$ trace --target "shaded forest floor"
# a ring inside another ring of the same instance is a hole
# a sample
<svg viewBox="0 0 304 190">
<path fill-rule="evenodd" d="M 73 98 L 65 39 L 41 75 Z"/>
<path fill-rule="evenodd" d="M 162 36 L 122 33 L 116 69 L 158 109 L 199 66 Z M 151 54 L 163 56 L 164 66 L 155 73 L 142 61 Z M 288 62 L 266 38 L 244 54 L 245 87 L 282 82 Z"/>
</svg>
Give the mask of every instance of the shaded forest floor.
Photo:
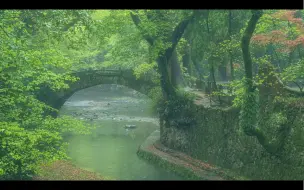
<svg viewBox="0 0 304 190">
<path fill-rule="evenodd" d="M 33 178 L 35 180 L 110 180 L 110 178 L 107 178 L 100 175 L 94 172 L 79 168 L 69 161 L 61 160 L 60 160 L 50 164 L 41 166 L 41 170 L 42 170 L 39 175 Z"/>
<path fill-rule="evenodd" d="M 206 94 L 203 90 L 197 89 L 188 88 L 186 89 L 185 90 L 194 94 L 195 96 L 194 104 L 195 103 L 197 105 L 203 105 L 205 107 L 211 107 L 215 105 L 217 105 L 217 101 L 216 103 L 212 98 L 211 100 L 210 95 Z"/>
</svg>

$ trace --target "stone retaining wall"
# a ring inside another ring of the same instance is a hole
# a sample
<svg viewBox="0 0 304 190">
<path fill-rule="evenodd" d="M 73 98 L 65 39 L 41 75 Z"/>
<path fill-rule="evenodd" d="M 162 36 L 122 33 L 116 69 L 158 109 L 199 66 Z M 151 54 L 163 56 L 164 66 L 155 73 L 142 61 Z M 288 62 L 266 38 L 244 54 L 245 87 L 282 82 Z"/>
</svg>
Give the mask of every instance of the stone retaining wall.
<svg viewBox="0 0 304 190">
<path fill-rule="evenodd" d="M 304 119 L 303 114 L 298 115 L 292 127 L 289 135 L 285 144 L 283 153 L 278 156 L 271 155 L 262 147 L 256 138 L 245 135 L 239 126 L 239 110 L 229 108 L 225 109 L 215 108 L 206 108 L 202 106 L 196 105 L 196 111 L 195 119 L 197 124 L 188 128 L 177 129 L 172 127 L 161 126 L 161 143 L 167 147 L 183 152 L 192 157 L 229 170 L 238 175 L 244 176 L 250 179 L 285 180 L 304 180 Z M 265 125 L 263 131 L 272 131 L 275 129 L 269 128 Z"/>
</svg>

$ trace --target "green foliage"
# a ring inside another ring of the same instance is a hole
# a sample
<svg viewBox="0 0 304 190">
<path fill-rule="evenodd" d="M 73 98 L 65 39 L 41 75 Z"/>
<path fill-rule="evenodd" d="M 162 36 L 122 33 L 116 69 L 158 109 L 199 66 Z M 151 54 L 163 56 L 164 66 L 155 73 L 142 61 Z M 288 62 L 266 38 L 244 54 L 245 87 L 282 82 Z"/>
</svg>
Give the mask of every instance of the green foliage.
<svg viewBox="0 0 304 190">
<path fill-rule="evenodd" d="M 189 82 L 187 83 L 191 85 L 195 84 L 195 83 L 197 79 L 197 78 L 189 74 L 189 73 L 185 67 L 182 67 L 182 69 L 183 77 L 184 81 Z"/>
<path fill-rule="evenodd" d="M 245 89 L 244 80 L 246 79 L 241 79 L 243 80 L 235 80 L 231 82 L 227 85 L 227 88 L 231 90 L 227 93 L 230 95 L 236 97 L 233 100 L 233 106 L 235 107 L 239 107 L 239 108 L 244 104 L 244 100 L 243 98 L 245 95 Z"/>
<path fill-rule="evenodd" d="M 151 109 L 152 113 L 157 113 L 157 109 L 160 107 L 161 107 L 162 100 L 163 98 L 161 88 L 159 85 L 158 87 L 152 88 L 149 92 L 149 97 L 151 97 L 152 101 Z"/>
<path fill-rule="evenodd" d="M 242 100 L 240 116 L 240 123 L 239 123 L 241 127 L 245 133 L 246 134 L 250 136 L 254 135 L 256 134 L 252 132 L 256 132 L 255 131 L 260 129 L 257 128 L 258 114 L 258 110 L 257 95 L 256 91 L 254 92 L 246 92 L 242 97 L 243 100 Z"/>
<path fill-rule="evenodd" d="M 66 151 L 66 147 L 67 145 L 62 138 L 61 134 L 65 131 L 70 131 L 78 133 L 86 134 L 90 132 L 90 127 L 85 128 L 82 122 L 69 118 L 60 118 L 56 119 L 48 118 L 35 123 L 40 125 L 32 129 L 26 128 L 16 122 L 1 122 L 0 125 L 1 146 L 0 151 L 1 159 L 0 163 L 2 171 L 0 178 L 5 179 L 25 179 L 33 176 L 38 171 L 40 164 L 67 158 Z"/>
<path fill-rule="evenodd" d="M 270 14 L 275 12 L 272 10 L 268 10 L 270 11 L 265 10 L 263 15 L 260 19 L 260 20 L 256 27 L 255 33 L 259 34 L 260 33 L 266 33 L 272 30 L 274 26 L 272 25 L 279 23 L 275 21 L 277 20 L 273 18 Z"/>
<path fill-rule="evenodd" d="M 229 88 L 231 91 L 231 95 L 235 97 L 233 101 L 233 106 L 241 109 L 240 116 L 239 115 L 240 121 L 240 126 L 247 135 L 253 135 L 252 131 L 256 130 L 258 118 L 259 101 L 258 96 L 258 89 L 253 92 L 248 92 L 248 89 L 245 77 L 241 80 L 235 80 L 229 84 Z"/>
<path fill-rule="evenodd" d="M 300 60 L 299 62 L 289 66 L 286 68 L 284 70 L 281 74 L 282 80 L 285 82 L 292 82 L 296 83 L 296 84 L 299 88 L 302 91 L 304 83 L 303 84 L 304 76 L 304 60 Z"/>
<path fill-rule="evenodd" d="M 240 44 L 240 39 L 239 41 L 238 36 L 234 35 L 232 35 L 230 40 L 224 40 L 223 42 L 219 43 L 219 47 L 217 51 L 216 50 L 217 56 L 218 56 L 223 53 L 228 52 L 234 52 L 234 53 L 239 50 Z"/>
<path fill-rule="evenodd" d="M 286 123 L 288 122 L 287 117 L 286 115 L 281 112 L 277 112 L 279 113 L 275 113 L 271 114 L 271 115 L 268 122 L 267 123 L 269 127 L 273 129 L 277 129 L 280 128 L 281 125 Z"/>
<path fill-rule="evenodd" d="M 68 88 L 67 81 L 74 81 L 77 79 L 68 75 L 73 61 L 61 50 L 63 41 L 67 43 L 66 45 L 74 48 L 79 47 L 82 43 L 83 37 L 80 33 L 89 21 L 89 17 L 86 11 L 52 10 L 39 11 L 33 10 L 3 10 L 0 15 L 1 22 L 0 27 L 0 43 L 1 47 L 0 66 L 0 132 L 0 166 L 1 170 L 0 175 L 0 179 L 27 179 L 34 175 L 38 170 L 39 165 L 43 162 L 49 162 L 60 159 L 66 158 L 66 144 L 62 138 L 62 134 L 67 131 L 85 134 L 90 133 L 90 128 L 85 126 L 82 122 L 68 117 L 57 118 L 45 117 L 45 113 L 49 110 L 54 110 L 36 99 L 35 94 L 40 88 L 40 86 L 48 86 L 54 90 Z M 76 39 L 71 39 L 75 34 L 79 34 Z"/>
<path fill-rule="evenodd" d="M 187 92 L 183 90 L 178 90 L 176 96 L 169 98 L 170 99 L 166 101 L 162 99 L 161 98 L 159 109 L 160 117 L 165 118 L 165 120 L 169 122 L 170 127 L 183 128 L 188 128 L 194 125 L 196 121 L 195 120 L 194 116 L 195 110 L 193 102 L 195 95 L 189 92 Z"/>
<path fill-rule="evenodd" d="M 151 64 L 142 64 L 135 68 L 134 69 L 134 76 L 135 74 L 136 78 L 140 78 L 142 75 L 146 75 L 149 71 L 154 71 L 152 70 L 156 67 L 156 63 L 154 62 Z"/>
<path fill-rule="evenodd" d="M 151 63 L 149 57 L 148 43 L 142 38 L 142 34 L 138 31 L 131 18 L 129 10 L 98 10 L 92 15 L 94 21 L 90 27 L 90 35 L 91 50 L 93 49 L 97 51 L 101 50 L 105 51 L 104 58 L 104 62 L 97 62 L 91 61 L 90 64 L 83 64 L 82 68 L 85 67 L 90 66 L 94 68 L 107 67 L 115 67 L 128 68 L 126 69 L 137 67 L 138 65 Z"/>
<path fill-rule="evenodd" d="M 186 39 L 185 38 L 181 38 L 176 48 L 179 53 L 180 51 L 181 55 L 184 55 L 187 50 L 187 47 L 191 46 L 190 45 Z"/>
</svg>

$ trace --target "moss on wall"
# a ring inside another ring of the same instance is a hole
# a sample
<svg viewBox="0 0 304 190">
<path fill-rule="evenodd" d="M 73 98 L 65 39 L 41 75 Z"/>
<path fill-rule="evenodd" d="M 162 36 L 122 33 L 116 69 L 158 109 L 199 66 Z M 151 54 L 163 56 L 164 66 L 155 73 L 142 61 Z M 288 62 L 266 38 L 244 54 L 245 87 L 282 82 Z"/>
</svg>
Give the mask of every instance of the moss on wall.
<svg viewBox="0 0 304 190">
<path fill-rule="evenodd" d="M 151 163 L 157 164 L 159 166 L 163 168 L 174 172 L 181 176 L 185 177 L 186 179 L 193 180 L 198 180 L 202 179 L 197 175 L 190 169 L 183 167 L 180 166 L 167 161 L 167 160 L 152 153 L 143 149 L 140 149 L 137 153 L 139 157 L 140 157 L 150 162 Z"/>
<path fill-rule="evenodd" d="M 283 149 L 284 149 L 280 155 L 273 155 L 267 152 L 261 145 L 255 137 L 251 137 L 244 134 L 239 125 L 239 110 L 235 109 L 206 108 L 202 106 L 196 105 L 196 111 L 195 115 L 196 125 L 186 129 L 161 126 L 161 142 L 166 146 L 173 149 L 181 151 L 195 158 L 229 170 L 239 175 L 252 179 L 283 180 L 300 180 L 304 179 L 304 138 L 302 134 L 304 134 L 303 127 L 304 119 L 303 114 L 299 113 L 292 126 Z M 274 130 L 272 126 L 263 125 L 264 130 Z"/>
</svg>

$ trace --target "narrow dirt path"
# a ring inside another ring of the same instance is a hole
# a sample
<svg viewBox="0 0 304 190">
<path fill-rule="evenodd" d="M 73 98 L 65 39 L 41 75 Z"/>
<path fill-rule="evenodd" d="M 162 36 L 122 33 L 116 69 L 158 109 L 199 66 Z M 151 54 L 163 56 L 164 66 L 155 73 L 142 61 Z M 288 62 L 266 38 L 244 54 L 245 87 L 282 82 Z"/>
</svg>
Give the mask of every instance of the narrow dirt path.
<svg viewBox="0 0 304 190">
<path fill-rule="evenodd" d="M 200 160 L 195 159 L 183 153 L 168 148 L 161 144 L 159 140 L 160 132 L 156 131 L 149 136 L 143 144 L 139 147 L 138 154 L 143 156 L 141 157 L 146 157 L 145 155 L 149 155 L 147 157 L 153 157 L 155 158 L 150 160 L 157 160 L 156 163 L 165 166 L 170 166 L 169 168 L 173 169 L 181 175 L 193 176 L 190 178 L 205 180 L 228 180 L 243 179 L 243 178 L 235 176 L 217 167 L 211 165 L 207 163 Z"/>
</svg>

